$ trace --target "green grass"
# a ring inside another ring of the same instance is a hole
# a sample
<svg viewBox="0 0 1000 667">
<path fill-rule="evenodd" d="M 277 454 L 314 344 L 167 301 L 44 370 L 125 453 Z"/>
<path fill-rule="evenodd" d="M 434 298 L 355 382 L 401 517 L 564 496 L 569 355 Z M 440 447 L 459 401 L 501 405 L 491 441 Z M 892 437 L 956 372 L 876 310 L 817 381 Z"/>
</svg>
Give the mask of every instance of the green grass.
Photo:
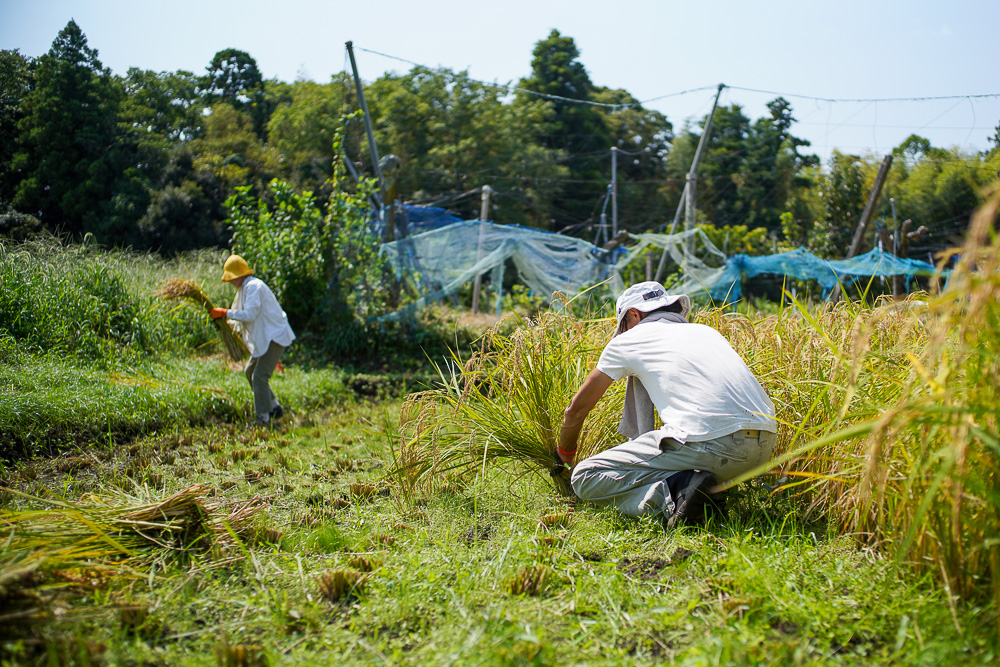
<svg viewBox="0 0 1000 667">
<path fill-rule="evenodd" d="M 130 450 L 108 450 L 85 466 L 60 473 L 58 460 L 22 464 L 7 482 L 28 493 L 60 500 L 131 504 L 162 498 L 198 482 L 211 485 L 223 505 L 262 497 L 269 507 L 256 515 L 257 537 L 244 539 L 240 560 L 219 565 L 210 552 L 157 550 L 96 575 L 94 568 L 55 562 L 40 570 L 45 576 L 4 589 L 33 591 L 47 611 L 3 647 L 16 663 L 34 656 L 78 653 L 111 663 L 200 665 L 226 654 L 233 660 L 263 655 L 274 664 L 665 664 L 939 664 L 984 664 L 996 658 L 990 610 L 960 603 L 950 606 L 941 587 L 808 517 L 790 496 L 769 494 L 759 481 L 741 487 L 724 522 L 666 534 L 656 522 L 627 520 L 610 511 L 568 504 L 529 468 L 515 464 L 445 481 L 417 506 L 394 492 L 363 498 L 351 495 L 352 483 L 382 485 L 390 454 L 374 426 L 398 410 L 398 403 L 356 405 L 348 410 L 328 413 L 321 423 L 263 435 L 216 425 L 138 440 Z M 375 566 L 356 595 L 335 602 L 323 598 L 317 579 L 328 571 L 353 569 L 362 554 Z M 545 572 L 540 590 L 516 594 L 512 583 L 526 572 Z M 5 522 L 43 502 L 5 496 Z M 569 514 L 547 529 L 541 517 Z M 2 558 L 17 549 L 6 543 Z"/>
<path fill-rule="evenodd" d="M 128 441 L 142 434 L 217 421 L 248 423 L 252 392 L 244 374 L 222 356 L 175 358 L 103 369 L 77 364 L 49 354 L 0 365 L 0 458 L 15 459 L 41 453 L 52 453 L 65 448 L 86 448 L 96 444 L 106 445 Z M 353 401 L 355 395 L 346 385 L 347 375 L 335 369 L 306 372 L 292 366 L 275 375 L 271 385 L 287 410 L 292 413 Z"/>
<path fill-rule="evenodd" d="M 1000 316 L 996 300 L 1000 246 L 991 231 L 1000 199 L 994 198 L 975 222 L 963 254 L 967 263 L 944 294 L 900 305 L 845 302 L 835 307 L 787 304 L 768 316 L 705 310 L 695 316 L 729 338 L 774 398 L 780 421 L 778 456 L 767 473 L 738 486 L 726 517 L 703 528 L 665 533 L 655 521 L 634 521 L 556 495 L 543 464 L 560 411 L 608 334 L 606 323 L 552 314 L 509 334 L 499 330 L 462 354 L 462 369 L 442 376 L 450 386 L 403 401 L 355 400 L 354 391 L 379 394 L 380 378 L 292 367 L 273 381 L 291 416 L 278 433 L 245 430 L 250 391 L 242 375 L 196 341 L 207 323 L 141 298 L 166 271 L 162 263 L 80 249 L 23 255 L 0 248 L 0 274 L 11 291 L 0 291 L 0 433 L 30 452 L 63 447 L 59 456 L 17 461 L 3 469 L 0 496 L 0 609 L 19 609 L 23 616 L 0 615 L 0 659 L 7 663 L 216 664 L 692 664 L 993 664 L 1000 652 L 997 462 Z M 124 539 L 86 517 L 127 518 L 129 507 L 148 506 L 194 485 L 208 488 L 215 517 L 259 506 L 227 550 L 186 535 L 132 541 L 128 553 L 110 543 Z M 585 436 L 586 452 L 613 445 L 614 393 Z M 73 287 L 104 269 L 140 307 L 94 295 L 105 282 L 93 281 L 79 301 Z M 91 313 L 78 328 L 59 308 L 45 310 L 48 300 Z"/>
</svg>

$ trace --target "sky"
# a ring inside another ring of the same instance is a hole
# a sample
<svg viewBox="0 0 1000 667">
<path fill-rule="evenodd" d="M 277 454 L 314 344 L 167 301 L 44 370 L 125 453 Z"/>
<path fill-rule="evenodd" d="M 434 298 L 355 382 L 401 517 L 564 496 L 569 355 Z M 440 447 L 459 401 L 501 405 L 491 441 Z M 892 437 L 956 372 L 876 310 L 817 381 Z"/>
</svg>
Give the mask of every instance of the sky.
<svg viewBox="0 0 1000 667">
<path fill-rule="evenodd" d="M 726 84 L 720 104 L 740 104 L 751 119 L 766 114 L 765 104 L 780 93 L 793 104 L 794 134 L 811 142 L 809 150 L 826 160 L 833 149 L 858 154 L 884 154 L 915 132 L 937 147 L 984 151 L 1000 122 L 1000 68 L 994 30 L 1000 22 L 1000 0 L 770 0 L 763 2 L 708 0 L 573 0 L 505 0 L 496 3 L 473 0 L 286 0 L 280 1 L 0 0 L 0 48 L 41 56 L 70 19 L 76 20 L 105 66 L 122 75 L 131 67 L 161 71 L 187 70 L 201 75 L 217 51 L 233 47 L 253 55 L 264 77 L 290 81 L 302 78 L 323 82 L 336 73 L 350 70 L 344 42 L 353 41 L 360 77 L 369 82 L 388 72 L 405 73 L 412 64 L 466 71 L 472 79 L 507 84 L 529 75 L 533 46 L 555 29 L 575 40 L 582 62 L 595 85 L 625 89 L 650 108 L 664 113 L 677 130 L 709 113 L 717 84 Z"/>
</svg>

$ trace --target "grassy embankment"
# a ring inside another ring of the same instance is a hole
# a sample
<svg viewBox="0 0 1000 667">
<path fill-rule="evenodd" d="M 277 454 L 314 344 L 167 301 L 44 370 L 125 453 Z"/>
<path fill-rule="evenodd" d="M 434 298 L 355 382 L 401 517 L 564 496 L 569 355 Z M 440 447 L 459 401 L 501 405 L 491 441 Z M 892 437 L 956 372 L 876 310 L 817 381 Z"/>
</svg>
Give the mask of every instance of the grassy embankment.
<svg viewBox="0 0 1000 667">
<path fill-rule="evenodd" d="M 87 246 L 66 246 L 53 241 L 40 241 L 26 246 L 0 245 L 0 458 L 15 459 L 74 446 L 88 447 L 94 442 L 119 443 L 149 432 L 218 421 L 247 420 L 251 393 L 239 366 L 229 362 L 205 313 L 187 303 L 165 301 L 153 295 L 169 277 L 197 281 L 215 303 L 229 305 L 233 289 L 218 280 L 224 253 L 206 252 L 167 262 L 150 255 L 101 251 Z M 333 370 L 302 372 L 292 362 L 280 380 L 285 407 L 294 411 L 334 405 L 350 398 L 343 373 Z"/>
<path fill-rule="evenodd" d="M 673 660 L 685 664 L 985 664 L 997 658 L 995 537 L 997 533 L 997 346 L 996 249 L 983 234 L 965 254 L 987 270 L 952 281 L 955 291 L 906 308 L 843 304 L 836 309 L 788 308 L 769 319 L 704 311 L 696 317 L 721 329 L 762 378 L 782 417 L 779 468 L 738 488 L 726 518 L 706 527 L 665 534 L 655 522 L 635 522 L 558 498 L 541 467 L 523 455 L 551 437 L 550 427 L 607 334 L 607 324 L 551 315 L 511 336 L 496 335 L 458 373 L 451 388 L 409 399 L 399 421 L 388 403 L 387 438 L 360 430 L 358 421 L 383 423 L 382 407 L 357 405 L 318 424 L 294 424 L 280 434 L 259 434 L 217 425 L 140 438 L 128 449 L 88 448 L 72 459 L 34 461 L 10 471 L 8 485 L 34 498 L 4 494 L 5 541 L 0 596 L 24 614 L 4 650 L 22 657 L 167 664 L 323 663 L 328 664 L 657 664 Z M 192 486 L 207 527 L 165 515 L 137 531 L 136 510 Z M 615 417 L 613 404 L 590 425 L 587 446 L 597 447 Z M 523 452 L 502 459 L 495 426 L 527 443 Z M 396 462 L 418 464 L 389 474 Z M 517 392 L 509 383 L 528 377 Z"/>
</svg>

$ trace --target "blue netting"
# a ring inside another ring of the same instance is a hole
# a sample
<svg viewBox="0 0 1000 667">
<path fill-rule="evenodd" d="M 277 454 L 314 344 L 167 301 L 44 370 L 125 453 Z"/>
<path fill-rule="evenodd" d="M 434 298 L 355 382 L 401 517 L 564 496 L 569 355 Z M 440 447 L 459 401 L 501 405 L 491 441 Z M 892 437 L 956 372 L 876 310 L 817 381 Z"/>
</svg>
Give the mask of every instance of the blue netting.
<svg viewBox="0 0 1000 667">
<path fill-rule="evenodd" d="M 764 274 L 783 275 L 800 280 L 815 280 L 823 289 L 823 295 L 827 296 L 834 286 L 861 276 L 886 277 L 902 275 L 911 278 L 915 276 L 933 276 L 937 270 L 932 264 L 918 260 L 900 258 L 890 253 L 877 249 L 856 257 L 844 260 L 825 260 L 814 255 L 803 248 L 798 248 L 790 251 L 773 255 L 753 257 L 741 254 L 727 258 L 724 275 L 710 291 L 713 299 L 724 301 L 737 301 L 741 294 L 740 280 L 742 275 L 750 278 Z"/>
<path fill-rule="evenodd" d="M 461 219 L 449 213 L 444 208 L 425 206 L 402 205 L 402 212 L 405 217 L 405 230 L 407 236 L 437 229 L 462 221 Z"/>
</svg>

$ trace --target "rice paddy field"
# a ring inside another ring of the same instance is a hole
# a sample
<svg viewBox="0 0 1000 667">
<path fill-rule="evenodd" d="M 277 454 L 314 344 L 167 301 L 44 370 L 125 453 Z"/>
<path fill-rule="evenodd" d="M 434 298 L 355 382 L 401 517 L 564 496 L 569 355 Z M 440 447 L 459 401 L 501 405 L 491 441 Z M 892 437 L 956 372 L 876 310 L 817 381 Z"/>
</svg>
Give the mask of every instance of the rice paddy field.
<svg viewBox="0 0 1000 667">
<path fill-rule="evenodd" d="M 510 318 L 446 358 L 426 360 L 426 375 L 403 384 L 290 361 L 272 383 L 289 413 L 278 430 L 247 429 L 250 389 L 203 311 L 154 296 L 168 278 L 197 281 L 213 303 L 228 303 L 229 295 L 216 279 L 221 257 L 208 252 L 172 262 L 63 245 L 0 246 L 0 457 L 0 660 L 3 664 L 328 665 L 995 664 L 1000 650 L 1000 423 L 1000 276 L 996 197 L 976 216 L 958 269 L 941 293 L 913 295 L 905 302 L 782 303 L 773 313 L 703 307 L 692 319 L 718 328 L 748 362 L 776 404 L 780 423 L 778 452 L 769 467 L 731 489 L 726 513 L 705 525 L 665 532 L 658 521 L 628 519 L 575 501 L 552 471 L 554 442 L 563 409 L 611 333 L 606 312 L 559 307 L 534 318 Z M 622 395 L 613 391 L 586 424 L 582 455 L 613 445 Z"/>
</svg>

